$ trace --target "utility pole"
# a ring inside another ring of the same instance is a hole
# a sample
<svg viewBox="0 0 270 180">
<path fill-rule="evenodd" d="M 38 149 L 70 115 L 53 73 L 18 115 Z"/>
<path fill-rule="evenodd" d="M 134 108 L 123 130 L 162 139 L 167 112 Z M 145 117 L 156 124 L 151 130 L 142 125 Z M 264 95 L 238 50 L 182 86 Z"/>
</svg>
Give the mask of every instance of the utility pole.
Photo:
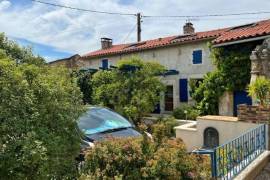
<svg viewBox="0 0 270 180">
<path fill-rule="evenodd" d="M 140 42 L 141 40 L 141 13 L 137 13 L 137 42 Z"/>
</svg>

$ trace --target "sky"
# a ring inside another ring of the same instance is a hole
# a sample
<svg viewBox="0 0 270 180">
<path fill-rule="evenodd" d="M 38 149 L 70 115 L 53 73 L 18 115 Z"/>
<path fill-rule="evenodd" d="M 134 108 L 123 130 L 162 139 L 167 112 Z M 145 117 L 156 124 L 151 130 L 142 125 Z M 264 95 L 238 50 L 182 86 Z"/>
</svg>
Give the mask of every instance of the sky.
<svg viewBox="0 0 270 180">
<path fill-rule="evenodd" d="M 100 49 L 100 37 L 108 37 L 113 39 L 113 44 L 127 43 L 136 41 L 136 16 L 131 16 L 109 15 L 86 12 L 50 6 L 27 0 L 0 0 L 0 32 L 4 32 L 9 38 L 16 41 L 23 46 L 31 46 L 36 54 L 43 56 L 47 62 L 77 54 L 83 55 L 88 52 Z M 67 6 L 94 10 L 135 14 L 140 11 L 144 15 L 185 15 L 220 14 L 265 11 L 269 11 L 270 5 L 270 0 L 172 0 L 42 0 L 45 2 L 61 4 Z M 182 34 L 182 28 L 187 19 L 185 18 L 149 18 L 146 17 L 142 19 L 142 40 L 146 40 L 173 35 Z M 252 15 L 220 17 L 193 18 L 189 19 L 194 25 L 196 31 L 203 31 L 244 24 L 266 19 L 270 19 L 270 14 L 263 14 L 259 15 Z"/>
</svg>

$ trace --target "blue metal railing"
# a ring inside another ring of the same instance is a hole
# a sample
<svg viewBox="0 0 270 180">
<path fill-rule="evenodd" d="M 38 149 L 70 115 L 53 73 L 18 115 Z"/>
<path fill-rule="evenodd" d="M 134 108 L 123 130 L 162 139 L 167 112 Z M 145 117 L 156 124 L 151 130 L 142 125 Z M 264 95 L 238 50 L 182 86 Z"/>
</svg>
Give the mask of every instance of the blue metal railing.
<svg viewBox="0 0 270 180">
<path fill-rule="evenodd" d="M 255 128 L 250 130 L 244 134 L 222 145 L 215 148 L 214 151 L 213 159 L 215 169 L 213 171 L 214 177 L 225 179 L 231 179 L 238 174 L 255 159 L 266 149 L 266 125 L 262 124 Z"/>
<path fill-rule="evenodd" d="M 237 175 L 255 159 L 266 149 L 266 125 L 262 124 L 255 128 L 250 130 L 242 135 L 230 141 L 211 150 L 206 150 L 196 151 L 196 153 L 203 154 L 209 154 L 211 158 L 211 163 L 212 177 L 214 178 L 227 180 L 232 179 Z"/>
</svg>

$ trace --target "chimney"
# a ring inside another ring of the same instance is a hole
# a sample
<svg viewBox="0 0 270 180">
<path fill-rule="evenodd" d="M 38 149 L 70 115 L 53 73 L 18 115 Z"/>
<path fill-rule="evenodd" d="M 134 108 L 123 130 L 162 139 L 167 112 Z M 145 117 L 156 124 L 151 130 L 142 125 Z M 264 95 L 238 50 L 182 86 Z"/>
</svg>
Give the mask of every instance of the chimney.
<svg viewBox="0 0 270 180">
<path fill-rule="evenodd" d="M 192 34 L 196 31 L 195 30 L 192 23 L 191 22 L 187 22 L 183 27 L 183 30 L 184 34 Z"/>
<path fill-rule="evenodd" d="M 106 49 L 112 47 L 112 39 L 104 37 L 102 38 L 101 39 L 101 47 L 102 49 Z"/>
</svg>

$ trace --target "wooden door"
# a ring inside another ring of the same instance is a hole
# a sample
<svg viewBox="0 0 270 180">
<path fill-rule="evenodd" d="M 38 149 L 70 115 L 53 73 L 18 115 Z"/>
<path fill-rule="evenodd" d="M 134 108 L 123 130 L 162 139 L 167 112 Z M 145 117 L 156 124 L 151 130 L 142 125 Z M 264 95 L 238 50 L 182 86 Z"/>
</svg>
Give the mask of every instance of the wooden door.
<svg viewBox="0 0 270 180">
<path fill-rule="evenodd" d="M 174 101 L 173 96 L 173 86 L 171 85 L 167 86 L 166 85 L 165 100 L 165 111 L 173 111 L 173 99 Z"/>
</svg>

